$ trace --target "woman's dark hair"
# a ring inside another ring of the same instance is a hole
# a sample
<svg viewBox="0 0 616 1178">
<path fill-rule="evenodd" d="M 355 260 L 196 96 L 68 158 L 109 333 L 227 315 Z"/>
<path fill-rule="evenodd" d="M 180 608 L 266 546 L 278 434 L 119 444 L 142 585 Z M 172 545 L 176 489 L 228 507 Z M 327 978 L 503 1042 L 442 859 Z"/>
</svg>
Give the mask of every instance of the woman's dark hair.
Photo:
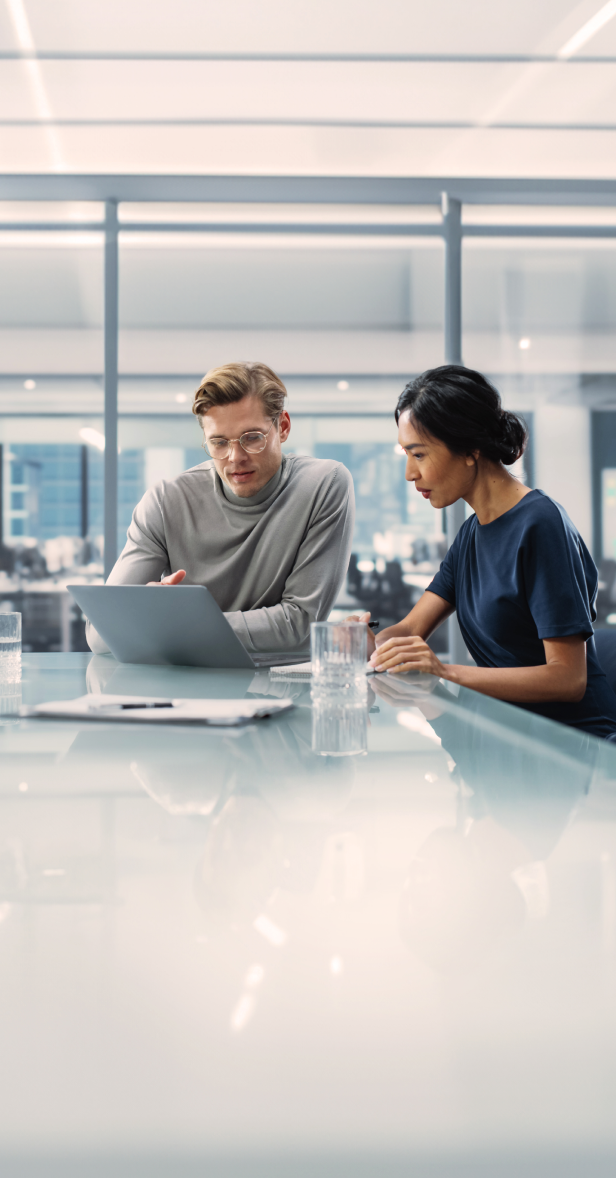
<svg viewBox="0 0 616 1178">
<path fill-rule="evenodd" d="M 502 409 L 500 394 L 483 375 L 471 369 L 456 365 L 446 365 L 427 371 L 408 383 L 400 396 L 395 413 L 397 424 L 402 413 L 409 411 L 413 422 L 421 433 L 428 434 L 443 442 L 454 454 L 469 454 L 478 451 L 488 460 L 511 465 L 522 455 L 528 440 L 527 429 L 522 419 L 515 414 Z"/>
</svg>

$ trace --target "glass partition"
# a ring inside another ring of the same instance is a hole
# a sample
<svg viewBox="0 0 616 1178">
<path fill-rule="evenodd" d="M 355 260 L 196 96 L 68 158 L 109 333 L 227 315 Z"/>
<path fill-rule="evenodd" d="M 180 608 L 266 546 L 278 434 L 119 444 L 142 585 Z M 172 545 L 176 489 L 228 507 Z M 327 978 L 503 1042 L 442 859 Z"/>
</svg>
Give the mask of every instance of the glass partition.
<svg viewBox="0 0 616 1178">
<path fill-rule="evenodd" d="M 287 451 L 336 458 L 350 469 L 355 485 L 357 520 L 349 577 L 336 610 L 369 608 L 386 622 L 400 616 L 427 585 L 445 549 L 444 521 L 404 483 L 404 460 L 397 450 L 393 408 L 408 377 L 443 361 L 444 267 L 437 206 L 249 203 L 120 204 L 119 265 L 120 272 L 118 546 L 122 548 L 132 511 L 146 489 L 203 460 L 199 427 L 191 413 L 192 393 L 205 370 L 234 358 L 259 358 L 270 364 L 286 381 L 293 424 Z M 532 441 L 517 475 L 561 501 L 601 564 L 600 614 L 603 624 L 616 622 L 616 213 L 612 208 L 484 205 L 463 205 L 462 289 L 464 362 L 492 376 L 507 406 L 525 415 Z M 71 577 L 100 578 L 103 519 L 103 207 L 99 202 L 0 202 L 0 420 L 1 492 L 0 605 L 25 590 L 61 592 Z M 82 641 L 65 627 L 49 644 Z"/>
<path fill-rule="evenodd" d="M 90 426 L 101 439 L 103 330 L 103 234 L 94 226 L 102 220 L 102 205 L 85 203 L 0 202 L 0 610 L 18 602 L 23 616 L 24 649 L 57 649 L 80 643 L 79 624 L 67 612 L 66 580 L 76 575 L 93 579 L 102 575 L 100 526 L 92 484 L 95 473 L 86 436 Z M 37 224 L 34 230 L 21 229 L 23 222 Z"/>
<path fill-rule="evenodd" d="M 295 206 L 125 206 L 121 208 L 120 259 L 120 319 L 121 328 L 120 445 L 143 446 L 144 487 L 204 460 L 198 424 L 190 412 L 194 389 L 206 369 L 239 358 L 263 359 L 285 379 L 293 425 L 286 451 L 336 458 L 350 468 L 355 484 L 357 519 L 350 578 L 337 608 L 344 612 L 362 605 L 391 620 L 406 609 L 427 569 L 436 569 L 443 543 L 442 522 L 408 494 L 403 459 L 396 449 L 395 403 L 410 374 L 441 360 L 443 325 L 443 246 L 440 237 L 341 235 L 331 229 L 337 225 L 400 225 L 437 222 L 438 209 Z M 134 231 L 131 226 L 163 223 L 211 224 L 211 232 Z M 316 231 L 273 233 L 273 226 L 290 225 L 312 225 Z"/>
</svg>

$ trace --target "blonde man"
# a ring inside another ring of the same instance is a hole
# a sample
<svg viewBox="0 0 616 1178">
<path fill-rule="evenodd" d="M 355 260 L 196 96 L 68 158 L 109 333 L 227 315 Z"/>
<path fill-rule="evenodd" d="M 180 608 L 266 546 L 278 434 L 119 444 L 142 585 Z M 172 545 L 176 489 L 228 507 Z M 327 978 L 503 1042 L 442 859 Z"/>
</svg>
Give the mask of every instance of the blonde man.
<svg viewBox="0 0 616 1178">
<path fill-rule="evenodd" d="M 261 363 L 233 363 L 208 371 L 195 394 L 193 409 L 203 430 L 208 461 L 148 490 L 134 511 L 125 548 L 110 575 L 108 584 L 206 585 L 249 653 L 305 651 L 309 646 L 309 623 L 327 618 L 345 578 L 350 552 L 354 519 L 354 500 L 351 476 L 341 463 L 297 455 L 283 455 L 282 446 L 290 434 L 291 420 L 285 407 L 286 389 L 277 374 Z M 87 634 L 91 649 L 100 654 L 108 648 L 90 625 Z"/>
</svg>

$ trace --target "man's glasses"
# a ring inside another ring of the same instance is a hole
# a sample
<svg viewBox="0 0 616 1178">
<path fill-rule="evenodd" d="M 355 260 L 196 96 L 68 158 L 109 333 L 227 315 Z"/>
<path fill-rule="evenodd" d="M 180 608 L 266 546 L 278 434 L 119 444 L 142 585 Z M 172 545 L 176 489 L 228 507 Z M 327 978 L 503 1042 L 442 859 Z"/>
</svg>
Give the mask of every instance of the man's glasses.
<svg viewBox="0 0 616 1178">
<path fill-rule="evenodd" d="M 262 452 L 266 447 L 268 435 L 273 427 L 277 422 L 278 418 L 274 418 L 266 434 L 258 431 L 252 431 L 246 432 L 238 438 L 234 439 L 218 438 L 213 438 L 203 443 L 204 448 L 211 458 L 218 459 L 225 459 L 231 452 L 234 445 L 237 441 L 247 453 L 254 454 Z"/>
</svg>

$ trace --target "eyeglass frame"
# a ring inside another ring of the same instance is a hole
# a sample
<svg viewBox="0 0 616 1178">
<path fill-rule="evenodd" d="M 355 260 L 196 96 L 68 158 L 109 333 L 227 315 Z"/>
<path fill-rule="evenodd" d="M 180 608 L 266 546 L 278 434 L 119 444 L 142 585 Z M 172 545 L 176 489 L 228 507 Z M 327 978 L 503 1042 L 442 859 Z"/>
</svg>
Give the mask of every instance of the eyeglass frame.
<svg viewBox="0 0 616 1178">
<path fill-rule="evenodd" d="M 223 459 L 227 458 L 232 451 L 234 444 L 238 443 L 245 453 L 259 454 L 265 451 L 267 444 L 267 439 L 273 427 L 279 420 L 280 414 L 277 414 L 271 421 L 270 427 L 265 434 L 261 431 L 255 430 L 249 430 L 244 432 L 239 438 L 231 439 L 226 439 L 227 443 L 227 450 L 224 454 L 214 455 L 210 453 L 206 439 L 203 440 L 202 447 L 212 460 Z M 264 446 L 259 450 L 247 450 L 242 441 L 243 437 L 251 433 L 257 433 L 264 438 Z"/>
</svg>

